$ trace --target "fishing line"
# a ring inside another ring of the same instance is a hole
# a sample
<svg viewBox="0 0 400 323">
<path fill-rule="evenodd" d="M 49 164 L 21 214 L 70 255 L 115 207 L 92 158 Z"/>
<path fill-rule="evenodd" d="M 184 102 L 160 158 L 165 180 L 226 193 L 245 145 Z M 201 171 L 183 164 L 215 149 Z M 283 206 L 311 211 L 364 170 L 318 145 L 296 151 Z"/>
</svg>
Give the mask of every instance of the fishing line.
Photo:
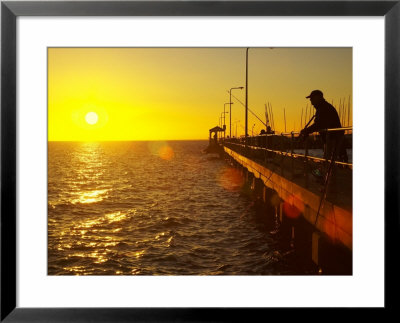
<svg viewBox="0 0 400 323">
<path fill-rule="evenodd" d="M 265 127 L 266 125 L 253 111 L 249 108 L 248 107 L 248 111 L 252 113 Z M 245 107 L 246 107 L 244 103 L 242 102 L 232 94 L 233 99 L 234 98 Z"/>
</svg>

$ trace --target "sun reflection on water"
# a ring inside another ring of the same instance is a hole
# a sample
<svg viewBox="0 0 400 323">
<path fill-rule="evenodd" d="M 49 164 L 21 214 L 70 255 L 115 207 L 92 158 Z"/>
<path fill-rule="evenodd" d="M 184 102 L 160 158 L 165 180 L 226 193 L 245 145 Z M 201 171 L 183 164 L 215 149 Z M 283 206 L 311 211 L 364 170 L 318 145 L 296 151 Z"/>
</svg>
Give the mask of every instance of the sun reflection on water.
<svg viewBox="0 0 400 323">
<path fill-rule="evenodd" d="M 99 202 L 106 198 L 109 190 L 107 189 L 103 189 L 101 190 L 94 190 L 82 193 L 80 193 L 78 198 L 72 199 L 71 202 L 73 204 L 81 203 L 82 204 L 87 204 Z"/>
</svg>

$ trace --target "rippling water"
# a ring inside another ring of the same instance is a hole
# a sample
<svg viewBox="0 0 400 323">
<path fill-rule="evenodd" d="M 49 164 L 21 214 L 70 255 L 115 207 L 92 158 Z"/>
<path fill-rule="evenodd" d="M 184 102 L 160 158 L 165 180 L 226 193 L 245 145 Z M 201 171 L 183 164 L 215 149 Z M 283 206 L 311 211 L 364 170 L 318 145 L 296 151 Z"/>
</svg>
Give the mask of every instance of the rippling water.
<svg viewBox="0 0 400 323">
<path fill-rule="evenodd" d="M 48 271 L 49 275 L 202 275 L 238 275 L 299 274 L 298 270 L 282 252 L 265 224 L 256 213 L 251 201 L 240 193 L 240 180 L 225 161 L 211 158 L 201 152 L 207 145 L 207 141 L 173 141 L 169 142 L 141 142 L 77 143 L 49 142 L 48 193 Z"/>
</svg>

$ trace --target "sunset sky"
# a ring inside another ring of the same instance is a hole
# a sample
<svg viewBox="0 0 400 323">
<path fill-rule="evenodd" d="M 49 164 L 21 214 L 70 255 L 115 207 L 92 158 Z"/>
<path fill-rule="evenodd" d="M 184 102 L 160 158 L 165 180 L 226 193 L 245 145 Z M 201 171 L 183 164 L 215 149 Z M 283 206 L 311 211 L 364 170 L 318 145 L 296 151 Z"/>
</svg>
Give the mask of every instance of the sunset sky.
<svg viewBox="0 0 400 323">
<path fill-rule="evenodd" d="M 229 102 L 229 88 L 245 86 L 246 48 L 48 48 L 48 141 L 167 140 L 208 139 L 208 129 L 218 125 L 225 103 Z M 305 98 L 314 88 L 323 91 L 326 99 L 338 108 L 340 100 L 346 99 L 346 104 L 352 93 L 352 48 L 249 48 L 249 71 L 248 96 L 249 108 L 265 121 L 265 103 L 270 102 L 274 112 L 275 131 L 284 131 L 283 109 L 285 108 L 287 131 L 300 130 L 300 120 L 302 111 L 310 101 Z M 238 134 L 243 135 L 245 109 L 236 99 L 232 98 L 232 135 Z M 249 113 L 249 135 L 254 125 L 254 134 L 265 127 Z M 245 89 L 232 91 L 235 97 L 245 103 Z M 226 115 L 227 135 L 229 135 L 229 114 Z"/>
</svg>

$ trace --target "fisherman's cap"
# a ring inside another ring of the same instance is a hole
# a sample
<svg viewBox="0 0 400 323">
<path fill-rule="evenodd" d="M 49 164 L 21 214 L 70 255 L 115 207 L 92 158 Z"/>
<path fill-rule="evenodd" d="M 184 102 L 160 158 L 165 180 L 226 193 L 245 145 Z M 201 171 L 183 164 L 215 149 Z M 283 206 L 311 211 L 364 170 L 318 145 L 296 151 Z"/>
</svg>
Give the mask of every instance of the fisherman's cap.
<svg viewBox="0 0 400 323">
<path fill-rule="evenodd" d="M 318 96 L 323 97 L 323 95 L 322 91 L 318 90 L 313 90 L 310 94 L 310 95 L 305 98 L 310 98 L 314 96 Z"/>
</svg>

